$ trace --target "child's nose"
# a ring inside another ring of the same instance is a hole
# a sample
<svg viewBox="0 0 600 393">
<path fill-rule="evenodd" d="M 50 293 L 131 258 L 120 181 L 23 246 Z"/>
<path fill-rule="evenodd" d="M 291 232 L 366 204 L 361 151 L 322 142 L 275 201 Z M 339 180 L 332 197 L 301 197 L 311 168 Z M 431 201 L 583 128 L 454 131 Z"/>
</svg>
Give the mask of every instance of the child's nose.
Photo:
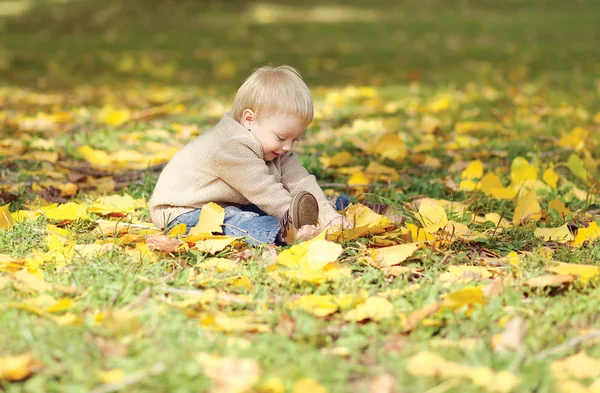
<svg viewBox="0 0 600 393">
<path fill-rule="evenodd" d="M 289 142 L 285 144 L 284 144 L 282 148 L 283 150 L 287 151 L 291 151 L 293 144 L 293 142 Z"/>
</svg>

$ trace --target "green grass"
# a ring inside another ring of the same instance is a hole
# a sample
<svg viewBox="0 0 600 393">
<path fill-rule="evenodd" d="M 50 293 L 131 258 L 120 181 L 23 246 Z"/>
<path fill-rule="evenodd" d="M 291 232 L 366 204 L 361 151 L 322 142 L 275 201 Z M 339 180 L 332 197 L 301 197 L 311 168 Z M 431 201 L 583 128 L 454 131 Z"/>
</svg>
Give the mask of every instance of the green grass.
<svg viewBox="0 0 600 393">
<path fill-rule="evenodd" d="M 600 56 L 596 22 L 600 4 L 595 1 L 467 1 L 347 2 L 333 14 L 358 7 L 358 17 L 372 12 L 376 19 L 333 22 L 293 19 L 316 6 L 340 7 L 332 2 L 282 2 L 283 18 L 263 25 L 252 18 L 255 2 L 73 0 L 53 3 L 36 2 L 24 12 L 0 17 L 0 128 L 4 139 L 0 140 L 0 206 L 12 198 L 10 211 L 37 207 L 36 195 L 55 199 L 60 191 L 32 187 L 47 181 L 80 183 L 81 187 L 73 200 L 91 202 L 104 191 L 94 190 L 104 176 L 120 175 L 131 167 L 91 168 L 77 149 L 84 145 L 113 154 L 128 148 L 153 156 L 182 144 L 215 123 L 250 70 L 265 63 L 290 63 L 299 69 L 313 91 L 317 109 L 325 116 L 314 122 L 298 146 L 303 164 L 322 182 L 344 184 L 349 176 L 320 165 L 319 156 L 347 150 L 355 156 L 353 164 L 367 166 L 374 158 L 353 145 L 348 132 L 335 133 L 360 121 L 385 124 L 384 129 L 401 134 L 409 151 L 403 162 L 383 161 L 401 175 L 394 189 L 382 185 L 368 191 L 367 200 L 388 202 L 406 209 L 407 222 L 421 226 L 409 203 L 424 197 L 460 201 L 479 215 L 494 212 L 511 221 L 517 204 L 447 187 L 449 180 L 460 183 L 460 164 L 479 159 L 508 185 L 512 159 L 520 156 L 543 165 L 565 163 L 572 151 L 556 147 L 557 138 L 579 125 L 592 134 L 586 146 L 594 161 L 600 157 L 596 122 Z M 312 378 L 331 392 L 366 392 L 373 377 L 389 373 L 400 391 L 491 392 L 464 379 L 456 386 L 439 385 L 448 379 L 410 374 L 408 360 L 425 349 L 464 365 L 509 371 L 522 380 L 515 392 L 559 392 L 550 364 L 581 349 L 600 358 L 600 344 L 592 340 L 536 361 L 535 356 L 574 337 L 600 328 L 596 309 L 600 292 L 597 280 L 576 281 L 568 287 L 535 289 L 522 284 L 549 271 L 544 246 L 555 250 L 551 259 L 600 267 L 600 244 L 597 239 L 579 249 L 535 238 L 534 229 L 561 226 L 565 220 L 551 211 L 540 220 L 495 233 L 494 237 L 423 247 L 401 265 L 411 270 L 394 278 L 363 262 L 364 251 L 378 238 L 371 236 L 342 243 L 341 265 L 351 268 L 351 279 L 313 284 L 271 278 L 266 246 L 254 248 L 252 257 L 227 272 L 214 271 L 205 264 L 209 256 L 196 250 L 138 257 L 130 244 L 98 256 L 74 257 L 65 264 L 48 261 L 39 270 L 46 282 L 59 285 L 47 295 L 74 299 L 69 312 L 80 318 L 80 325 L 59 325 L 53 318 L 66 312 L 38 314 L 13 305 L 43 294 L 19 286 L 12 269 L 0 263 L 0 297 L 0 356 L 30 352 L 38 363 L 26 381 L 10 383 L 0 377 L 0 390 L 8 392 L 87 392 L 103 388 L 97 373 L 115 368 L 140 379 L 120 390 L 130 392 L 210 391 L 214 383 L 198 359 L 202 354 L 254 359 L 262 370 L 252 392 L 273 392 L 262 385 L 270 378 L 279 378 L 288 393 L 299 379 Z M 472 311 L 443 309 L 406 332 L 405 317 L 466 286 L 490 284 L 486 278 L 465 283 L 443 281 L 450 268 L 463 265 L 488 266 L 507 280 L 505 290 Z M 354 322 L 344 320 L 344 311 L 322 318 L 289 305 L 302 295 L 368 292 L 371 297 L 406 288 L 406 294 L 387 297 L 394 307 L 394 316 L 380 321 Z M 93 232 L 95 216 L 64 225 L 42 217 L 17 224 L 11 231 L 0 230 L 0 253 L 21 259 L 46 250 L 47 223 L 67 227 L 78 245 L 115 238 Z M 101 107 L 145 109 L 167 102 L 183 103 L 182 112 L 112 127 L 97 119 Z M 545 213 L 551 200 L 559 198 L 573 211 L 566 221 L 584 227 L 598 218 L 598 204 L 568 196 L 570 191 L 560 188 L 537 196 Z M 202 324 L 206 317 L 221 312 L 233 317 L 251 316 L 266 327 L 266 332 L 218 332 Z M 520 351 L 495 352 L 493 342 L 515 315 L 523 317 L 528 328 Z M 157 172 L 145 169 L 139 177 L 110 191 L 148 200 L 156 182 Z M 463 121 L 491 122 L 496 128 L 468 133 L 482 143 L 463 146 L 454 126 Z M 228 299 L 245 294 L 245 301 L 209 301 L 178 308 L 174 303 L 199 295 L 214 288 Z M 58 164 L 19 156 L 35 151 L 36 142 L 52 140 L 50 150 L 60 152 Z M 39 122 L 28 128 L 23 126 L 39 113 L 52 114 L 65 111 L 76 119 L 65 124 Z M 344 86 L 375 86 L 378 103 L 361 96 L 350 98 Z M 492 223 L 473 223 L 473 215 L 449 214 L 450 218 L 479 231 L 495 228 Z M 513 252 L 523 252 L 518 270 L 504 260 L 484 259 Z M 563 167 L 556 170 L 580 189 L 591 189 L 597 177 L 587 185 Z M 446 94 L 450 96 L 449 108 L 435 113 L 430 106 Z M 250 289 L 226 281 L 235 276 L 248 276 Z M 430 132 L 436 141 L 430 150 L 417 151 Z M 235 259 L 237 250 L 229 247 L 216 256 Z M 148 222 L 147 208 L 137 208 L 136 218 Z M 439 167 L 424 165 L 425 156 L 439 160 Z M 334 93 L 341 96 L 339 105 L 327 106 Z M 330 188 L 335 194 L 350 192 L 342 186 Z M 119 317 L 110 314 L 125 309 L 129 314 Z M 401 236 L 387 240 L 402 244 Z"/>
</svg>

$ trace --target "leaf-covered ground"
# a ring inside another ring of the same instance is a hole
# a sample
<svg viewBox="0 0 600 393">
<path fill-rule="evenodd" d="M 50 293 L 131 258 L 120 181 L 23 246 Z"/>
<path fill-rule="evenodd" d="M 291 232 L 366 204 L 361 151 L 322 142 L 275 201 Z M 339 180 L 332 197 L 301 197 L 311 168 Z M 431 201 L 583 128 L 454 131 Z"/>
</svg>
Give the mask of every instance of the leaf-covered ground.
<svg viewBox="0 0 600 393">
<path fill-rule="evenodd" d="M 11 392 L 171 392 L 182 391 L 247 392 L 590 392 L 600 392 L 600 322 L 598 318 L 600 250 L 600 87 L 597 24 L 598 4 L 592 2 L 431 2 L 322 4 L 217 2 L 107 2 L 69 1 L 53 4 L 1 1 L 0 69 L 4 75 L 0 89 L 0 390 Z M 352 200 L 391 203 L 398 215 L 380 216 L 356 203 L 344 213 L 357 224 L 353 231 L 331 231 L 287 248 L 249 247 L 242 240 L 199 234 L 185 237 L 159 232 L 149 221 L 147 203 L 162 164 L 187 141 L 211 127 L 230 106 L 234 90 L 252 68 L 267 62 L 293 64 L 305 75 L 315 97 L 316 119 L 298 146 L 304 163 L 331 196 L 349 195 Z"/>
</svg>

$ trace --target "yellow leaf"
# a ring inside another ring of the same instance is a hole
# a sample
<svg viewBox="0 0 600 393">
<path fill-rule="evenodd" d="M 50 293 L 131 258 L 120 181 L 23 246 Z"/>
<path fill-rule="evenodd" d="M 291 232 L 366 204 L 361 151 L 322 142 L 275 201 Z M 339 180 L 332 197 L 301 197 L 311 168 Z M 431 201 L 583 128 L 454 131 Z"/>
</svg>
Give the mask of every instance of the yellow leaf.
<svg viewBox="0 0 600 393">
<path fill-rule="evenodd" d="M 557 144 L 561 147 L 566 148 L 571 148 L 577 151 L 585 147 L 586 141 L 589 135 L 589 133 L 585 128 L 581 127 L 576 127 L 569 133 L 563 134 Z"/>
<path fill-rule="evenodd" d="M 587 379 L 600 377 L 600 359 L 593 358 L 589 356 L 583 351 L 582 351 L 574 355 L 556 361 L 551 365 L 552 375 L 560 379 L 564 379 L 570 377 L 578 379 Z"/>
<path fill-rule="evenodd" d="M 516 252 L 512 251 L 506 256 L 506 257 L 509 264 L 517 268 L 519 268 L 521 263 L 521 260 L 519 256 Z"/>
<path fill-rule="evenodd" d="M 541 219 L 541 208 L 537 199 L 536 192 L 533 190 L 529 190 L 522 196 L 519 199 L 516 206 L 513 218 L 513 224 L 518 225 L 524 222 L 529 221 L 535 221 Z"/>
<path fill-rule="evenodd" d="M 458 277 L 461 276 L 469 276 L 469 274 L 479 276 L 482 278 L 488 278 L 492 277 L 492 273 L 485 267 L 481 266 L 477 266 L 459 265 L 460 266 L 452 265 L 454 266 L 449 266 L 447 271 L 450 275 Z"/>
<path fill-rule="evenodd" d="M 568 159 L 566 165 L 569 170 L 578 178 L 582 180 L 587 182 L 587 170 L 582 159 L 578 156 L 576 154 L 572 154 Z"/>
<path fill-rule="evenodd" d="M 503 199 L 512 200 L 516 196 L 516 192 L 511 188 L 504 187 L 500 179 L 496 174 L 492 173 L 488 173 L 481 178 L 480 183 L 480 187 L 483 193 L 496 199 Z"/>
<path fill-rule="evenodd" d="M 597 277 L 599 273 L 599 269 L 597 266 L 577 264 L 568 263 L 560 262 L 556 262 L 556 265 L 554 266 L 547 267 L 547 270 L 561 275 L 574 275 L 579 277 L 583 283 L 587 283 L 589 280 Z"/>
<path fill-rule="evenodd" d="M 548 210 L 553 209 L 555 209 L 563 218 L 567 216 L 567 215 L 571 213 L 570 209 L 566 208 L 566 207 L 563 202 L 557 199 L 553 199 L 555 200 L 550 201 L 548 206 Z"/>
<path fill-rule="evenodd" d="M 569 275 L 553 275 L 548 274 L 546 275 L 541 275 L 533 278 L 527 281 L 525 285 L 530 287 L 535 288 L 556 287 L 571 283 L 575 280 L 575 276 Z"/>
<path fill-rule="evenodd" d="M 423 226 L 424 230 L 430 233 L 433 233 L 446 226 L 448 219 L 445 211 L 443 207 L 436 202 L 432 200 L 425 200 L 419 207 L 419 220 Z"/>
<path fill-rule="evenodd" d="M 221 258 L 213 257 L 214 258 L 209 258 L 203 261 L 202 266 L 208 268 L 214 269 L 219 272 L 223 272 L 229 270 L 237 268 L 238 266 L 233 260 L 225 258 Z"/>
<path fill-rule="evenodd" d="M 24 380 L 32 373 L 33 359 L 31 354 L 26 353 L 21 355 L 9 356 L 0 356 L 0 381 L 5 380 L 11 382 Z"/>
<path fill-rule="evenodd" d="M 483 175 L 483 164 L 480 160 L 476 160 L 471 162 L 470 162 L 466 169 L 464 169 L 461 173 L 461 179 L 472 180 L 481 178 Z"/>
<path fill-rule="evenodd" d="M 370 151 L 372 154 L 379 155 L 382 160 L 386 158 L 396 162 L 401 162 L 405 158 L 406 154 L 406 148 L 404 143 L 400 136 L 396 133 L 386 133 L 381 136 L 381 138 L 372 145 Z"/>
<path fill-rule="evenodd" d="M 542 177 L 544 182 L 554 189 L 556 189 L 559 176 L 554 170 L 554 169 L 553 165 L 544 171 Z"/>
<path fill-rule="evenodd" d="M 73 303 L 73 299 L 69 298 L 62 298 L 57 301 L 55 301 L 53 305 L 46 307 L 46 311 L 51 313 L 56 312 L 60 312 L 68 309 L 72 307 L 74 302 Z"/>
<path fill-rule="evenodd" d="M 264 381 L 258 388 L 258 393 L 285 393 L 285 386 L 283 382 L 280 378 L 276 377 L 271 377 Z"/>
<path fill-rule="evenodd" d="M 486 222 L 490 221 L 497 225 L 501 227 L 508 228 L 509 228 L 513 225 L 511 223 L 496 213 L 486 213 L 485 218 Z"/>
<path fill-rule="evenodd" d="M 336 226 L 328 229 L 326 235 L 327 240 L 351 240 L 369 234 L 379 234 L 385 232 L 385 230 L 393 226 L 389 219 L 384 216 L 378 214 L 369 208 L 361 204 L 352 204 L 347 210 L 345 215 L 348 220 L 354 224 L 354 227 L 350 229 L 343 229 L 341 225 Z"/>
<path fill-rule="evenodd" d="M 295 382 L 292 389 L 292 393 L 328 393 L 327 389 L 320 385 L 319 383 L 312 379 L 302 379 Z"/>
<path fill-rule="evenodd" d="M 107 106 L 102 108 L 100 112 L 98 113 L 97 118 L 99 121 L 108 125 L 117 126 L 123 124 L 131 118 L 131 112 L 128 108 L 119 109 L 109 106 Z"/>
<path fill-rule="evenodd" d="M 214 232 L 218 233 L 222 232 L 221 226 L 223 225 L 225 213 L 223 208 L 218 204 L 210 202 L 202 207 L 198 223 L 196 226 L 191 229 L 189 235 L 192 236 L 202 234 L 210 234 Z"/>
<path fill-rule="evenodd" d="M 370 183 L 370 179 L 361 171 L 360 171 L 353 173 L 349 179 L 347 180 L 347 184 L 350 185 L 355 185 L 357 186 L 362 185 L 366 185 Z M 362 189 L 366 189 L 366 187 L 359 187 Z"/>
<path fill-rule="evenodd" d="M 25 269 L 16 272 L 14 277 L 15 277 L 17 288 L 23 291 L 28 292 L 37 292 L 48 291 L 52 290 L 52 285 L 48 283 L 42 279 L 36 276 L 31 274 Z"/>
<path fill-rule="evenodd" d="M 512 374 L 506 371 L 495 372 L 489 368 L 483 367 L 472 367 L 449 361 L 429 351 L 422 351 L 408 359 L 406 368 L 408 373 L 412 375 L 446 379 L 463 377 L 461 378 L 471 379 L 474 384 L 487 389 L 495 393 L 506 393 L 514 391 L 516 387 L 520 384 L 520 380 Z"/>
<path fill-rule="evenodd" d="M 392 317 L 393 313 L 394 307 L 387 299 L 380 297 L 369 297 L 364 303 L 360 304 L 354 309 L 346 313 L 344 317 L 345 320 L 351 320 L 359 322 L 368 319 L 375 321 L 380 321 L 380 320 Z"/>
<path fill-rule="evenodd" d="M 538 174 L 538 169 L 529 163 L 525 158 L 521 157 L 516 157 L 511 164 L 511 181 L 513 186 L 518 186 L 528 181 L 536 181 Z"/>
<path fill-rule="evenodd" d="M 377 267 L 386 267 L 399 264 L 403 262 L 415 252 L 420 246 L 416 243 L 407 243 L 409 244 L 404 244 L 377 249 L 372 251 L 371 255 L 374 261 L 377 265 Z"/>
<path fill-rule="evenodd" d="M 436 237 L 422 228 L 420 228 L 413 224 L 409 223 L 405 225 L 408 229 L 411 235 L 411 241 L 416 243 L 420 242 L 435 241 Z"/>
<path fill-rule="evenodd" d="M 310 241 L 301 243 L 293 246 L 288 249 L 283 251 L 277 256 L 277 264 L 290 268 L 312 270 L 322 270 L 328 263 L 335 261 L 342 252 L 342 245 L 325 240 L 314 239 Z"/>
<path fill-rule="evenodd" d="M 13 228 L 14 224 L 14 220 L 9 210 L 10 203 L 3 206 L 0 206 L 0 229 L 3 229 L 9 231 Z"/>
<path fill-rule="evenodd" d="M 111 333 L 115 335 L 124 335 L 134 333 L 138 331 L 143 327 L 138 316 L 131 312 L 123 309 L 112 309 L 106 312 L 96 315 L 96 321 Z"/>
<path fill-rule="evenodd" d="M 198 238 L 200 236 L 194 236 L 195 240 L 189 236 L 183 239 L 185 242 L 190 243 L 190 248 L 194 249 L 211 254 L 214 254 L 224 249 L 236 240 L 237 238 L 228 236 L 216 235 L 204 235 Z"/>
<path fill-rule="evenodd" d="M 481 185 L 477 182 L 470 180 L 462 180 L 459 185 L 459 189 L 465 191 L 473 191 L 479 188 L 480 186 Z"/>
<path fill-rule="evenodd" d="M 70 202 L 56 206 L 56 205 L 47 208 L 42 208 L 43 212 L 48 218 L 52 220 L 67 221 L 74 221 L 80 219 L 87 219 L 88 217 L 87 212 L 85 206 L 78 204 L 74 202 Z"/>
<path fill-rule="evenodd" d="M 105 167 L 111 164 L 113 160 L 105 151 L 99 150 L 94 149 L 89 146 L 80 146 L 77 150 L 83 157 L 87 161 L 93 166 L 99 168 Z"/>
<path fill-rule="evenodd" d="M 323 317 L 344 309 L 352 307 L 365 301 L 368 297 L 368 293 L 364 290 L 357 294 L 320 295 L 305 295 L 298 299 L 292 303 L 293 307 L 302 309 L 318 317 Z"/>
<path fill-rule="evenodd" d="M 534 236 L 545 241 L 553 241 L 559 243 L 566 243 L 574 239 L 568 227 L 566 222 L 565 224 L 559 227 L 555 228 L 537 228 L 534 232 Z"/>
<path fill-rule="evenodd" d="M 255 322 L 252 316 L 247 316 L 233 317 L 223 313 L 217 313 L 210 315 L 205 315 L 200 319 L 200 323 L 203 328 L 210 330 L 231 333 L 254 332 L 266 332 L 270 330 L 269 325 Z"/>
<path fill-rule="evenodd" d="M 96 199 L 88 210 L 91 212 L 103 215 L 109 215 L 122 217 L 133 213 L 135 209 L 135 200 L 130 195 L 126 194 L 122 196 L 116 195 L 104 196 Z"/>
<path fill-rule="evenodd" d="M 99 381 L 105 384 L 109 384 L 118 383 L 124 380 L 125 376 L 125 372 L 123 370 L 119 369 L 114 369 L 110 370 L 104 371 L 99 371 L 98 373 L 98 377 Z"/>
<path fill-rule="evenodd" d="M 347 151 L 343 151 L 338 153 L 331 157 L 324 155 L 319 158 L 321 165 L 325 168 L 332 168 L 345 166 L 350 164 L 353 160 L 353 155 Z"/>
<path fill-rule="evenodd" d="M 399 180 L 400 176 L 397 170 L 393 168 L 383 165 L 375 161 L 371 161 L 368 166 L 365 170 L 365 174 L 370 178 L 374 178 L 374 181 L 395 182 Z"/>
<path fill-rule="evenodd" d="M 596 239 L 600 238 L 600 228 L 598 224 L 594 221 L 592 221 L 587 228 L 583 228 L 579 229 L 572 245 L 576 247 L 580 247 L 587 241 L 591 242 Z"/>
<path fill-rule="evenodd" d="M 481 288 L 473 286 L 469 286 L 448 294 L 444 298 L 441 304 L 441 308 L 449 308 L 455 311 L 467 306 L 467 316 L 474 310 L 476 305 L 484 306 L 487 302 Z"/>
<path fill-rule="evenodd" d="M 243 275 L 239 276 L 231 277 L 225 280 L 226 284 L 236 288 L 240 288 L 244 289 L 249 292 L 252 291 L 252 283 L 250 279 L 245 275 Z"/>
</svg>

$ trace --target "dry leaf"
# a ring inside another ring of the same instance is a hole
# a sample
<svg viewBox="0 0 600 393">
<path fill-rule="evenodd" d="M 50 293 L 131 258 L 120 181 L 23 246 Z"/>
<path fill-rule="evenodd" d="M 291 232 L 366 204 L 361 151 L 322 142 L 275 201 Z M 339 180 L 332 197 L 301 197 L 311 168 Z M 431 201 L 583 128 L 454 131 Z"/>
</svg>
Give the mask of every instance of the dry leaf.
<svg viewBox="0 0 600 393">
<path fill-rule="evenodd" d="M 146 243 L 149 249 L 153 251 L 160 251 L 168 253 L 171 253 L 179 249 L 184 243 L 184 242 L 178 239 L 171 238 L 165 235 L 154 235 L 146 238 Z"/>
<path fill-rule="evenodd" d="M 501 335 L 497 343 L 495 343 L 494 350 L 497 352 L 502 352 L 508 349 L 514 349 L 516 350 L 522 347 L 526 332 L 526 328 L 525 321 L 521 316 L 517 316 L 513 318 L 506 324 L 505 329 Z"/>
<path fill-rule="evenodd" d="M 26 353 L 20 355 L 10 356 L 0 356 L 0 381 L 5 380 L 11 382 L 24 380 L 32 373 L 33 361 L 31 354 Z"/>
<path fill-rule="evenodd" d="M 364 303 L 360 304 L 354 309 L 346 313 L 344 317 L 345 320 L 351 320 L 359 322 L 368 319 L 375 321 L 379 321 L 383 319 L 390 318 L 393 314 L 393 305 L 387 299 L 380 297 L 369 297 Z"/>
<path fill-rule="evenodd" d="M 574 238 L 569 229 L 567 223 L 559 227 L 555 228 L 536 228 L 534 232 L 534 236 L 545 241 L 552 241 L 560 243 L 566 243 L 574 239 Z"/>
<path fill-rule="evenodd" d="M 204 353 L 199 353 L 196 357 L 205 375 L 213 381 L 213 387 L 210 392 L 217 393 L 243 393 L 248 391 L 258 380 L 262 372 L 260 367 L 256 361 L 252 359 L 239 359 L 228 357 L 221 357 Z"/>
<path fill-rule="evenodd" d="M 369 393 L 395 393 L 397 392 L 395 380 L 393 376 L 389 374 L 383 374 L 375 377 L 370 381 L 369 388 Z"/>
<path fill-rule="evenodd" d="M 524 285 L 534 288 L 557 287 L 574 282 L 576 277 L 573 275 L 541 275 L 527 281 Z"/>
</svg>

